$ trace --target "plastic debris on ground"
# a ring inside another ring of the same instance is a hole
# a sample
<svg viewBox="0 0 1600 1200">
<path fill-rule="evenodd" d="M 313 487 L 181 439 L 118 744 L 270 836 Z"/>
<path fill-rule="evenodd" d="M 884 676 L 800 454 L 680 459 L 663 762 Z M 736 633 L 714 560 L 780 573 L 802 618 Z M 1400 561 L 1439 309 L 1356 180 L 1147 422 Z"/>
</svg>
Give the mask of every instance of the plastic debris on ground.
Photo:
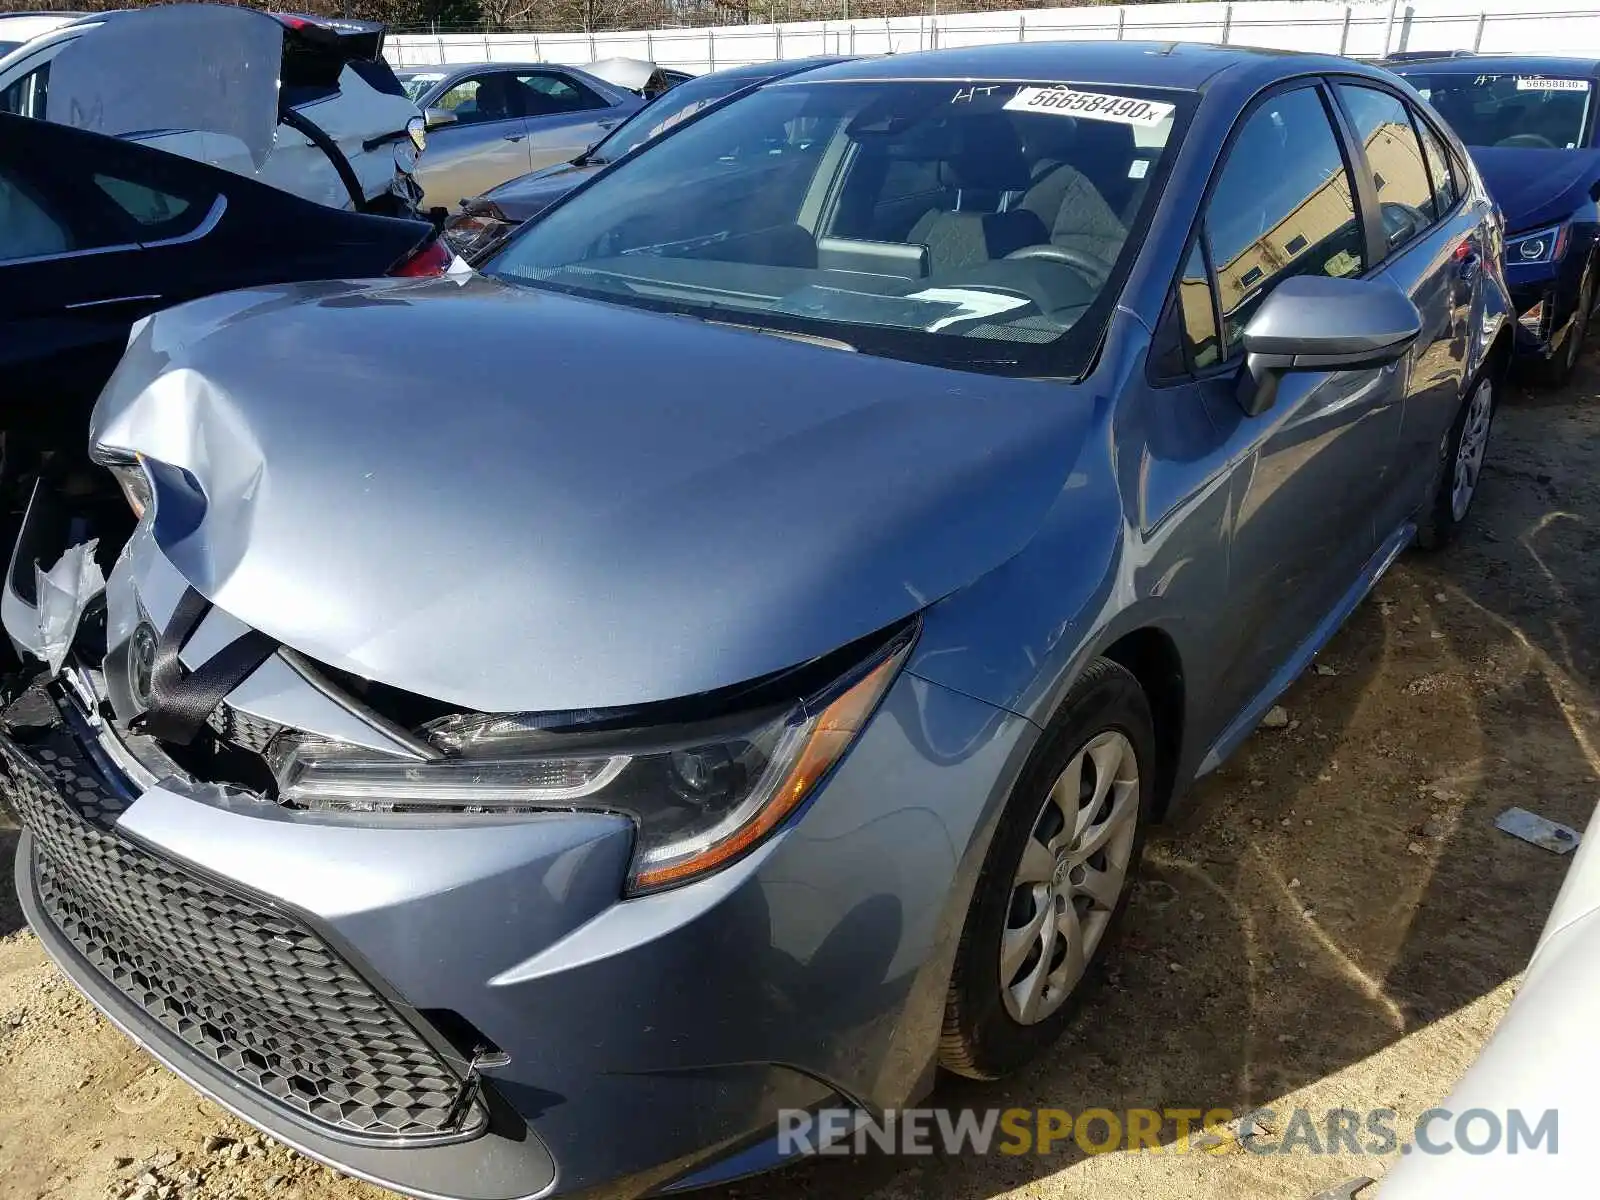
<svg viewBox="0 0 1600 1200">
<path fill-rule="evenodd" d="M 1497 828 L 1534 845 L 1559 854 L 1566 854 L 1579 846 L 1580 834 L 1571 828 L 1518 807 L 1513 807 L 1500 814 L 1494 822 Z"/>
</svg>

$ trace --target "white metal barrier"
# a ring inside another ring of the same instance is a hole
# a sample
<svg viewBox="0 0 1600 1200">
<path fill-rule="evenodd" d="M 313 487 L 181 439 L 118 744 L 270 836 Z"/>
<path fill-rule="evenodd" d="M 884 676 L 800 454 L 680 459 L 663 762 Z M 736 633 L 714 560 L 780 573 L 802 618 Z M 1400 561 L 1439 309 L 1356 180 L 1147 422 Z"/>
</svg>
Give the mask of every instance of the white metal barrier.
<svg viewBox="0 0 1600 1200">
<path fill-rule="evenodd" d="M 1404 50 L 1471 49 L 1487 51 L 1600 56 L 1600 8 L 1595 0 L 1372 0 L 1336 4 L 1327 0 L 1209 0 L 1155 4 L 597 33 L 393 34 L 387 40 L 386 56 L 397 66 L 486 61 L 545 61 L 580 64 L 611 56 L 638 57 L 697 73 L 741 64 L 822 54 L 889 54 L 935 48 L 1004 42 L 1101 39 L 1179 40 L 1373 56 Z"/>
</svg>

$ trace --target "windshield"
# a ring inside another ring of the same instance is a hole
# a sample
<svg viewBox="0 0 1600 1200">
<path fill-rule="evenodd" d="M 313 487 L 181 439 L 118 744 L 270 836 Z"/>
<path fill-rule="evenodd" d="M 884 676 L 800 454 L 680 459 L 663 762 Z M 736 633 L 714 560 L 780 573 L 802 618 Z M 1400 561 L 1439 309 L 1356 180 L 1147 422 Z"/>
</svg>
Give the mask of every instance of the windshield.
<svg viewBox="0 0 1600 1200">
<path fill-rule="evenodd" d="M 1585 79 L 1509 74 L 1488 74 L 1406 71 L 1403 76 L 1430 102 L 1466 145 L 1480 147 L 1572 149 L 1586 144 L 1591 82 Z"/>
<path fill-rule="evenodd" d="M 400 81 L 408 99 L 415 103 L 419 101 L 421 96 L 435 84 L 445 78 L 443 73 L 431 72 L 413 73 L 397 72 L 397 77 Z"/>
<path fill-rule="evenodd" d="M 758 80 L 747 77 L 718 79 L 714 77 L 680 84 L 632 116 L 595 147 L 590 159 L 596 162 L 613 162 L 631 153 L 650 140 L 705 107 L 737 91 L 754 85 Z"/>
<path fill-rule="evenodd" d="M 0 57 L 3 57 L 21 45 L 21 42 L 13 41 L 0 40 Z"/>
<path fill-rule="evenodd" d="M 485 268 L 503 280 L 768 329 L 820 335 L 874 353 L 1010 373 L 1077 374 L 1086 365 L 1112 305 L 1116 280 L 1188 94 L 1009 82 L 851 81 L 772 84 L 698 117 L 642 154 L 626 160 L 525 227 Z"/>
</svg>

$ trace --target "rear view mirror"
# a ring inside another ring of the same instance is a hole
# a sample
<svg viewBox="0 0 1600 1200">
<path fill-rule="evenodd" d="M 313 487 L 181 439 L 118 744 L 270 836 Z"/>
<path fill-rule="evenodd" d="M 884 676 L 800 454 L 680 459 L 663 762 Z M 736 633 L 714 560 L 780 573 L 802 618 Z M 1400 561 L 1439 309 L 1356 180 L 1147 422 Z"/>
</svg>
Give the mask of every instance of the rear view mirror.
<svg viewBox="0 0 1600 1200">
<path fill-rule="evenodd" d="M 1305 275 L 1285 279 L 1267 297 L 1242 334 L 1247 365 L 1239 384 L 1239 403 L 1250 416 L 1271 408 L 1281 376 L 1290 371 L 1370 370 L 1397 362 L 1421 333 L 1421 315 L 1409 298 L 1390 282 Z"/>
<path fill-rule="evenodd" d="M 426 129 L 429 131 L 456 123 L 458 119 L 457 114 L 452 110 L 435 107 L 428 107 L 424 114 Z"/>
</svg>

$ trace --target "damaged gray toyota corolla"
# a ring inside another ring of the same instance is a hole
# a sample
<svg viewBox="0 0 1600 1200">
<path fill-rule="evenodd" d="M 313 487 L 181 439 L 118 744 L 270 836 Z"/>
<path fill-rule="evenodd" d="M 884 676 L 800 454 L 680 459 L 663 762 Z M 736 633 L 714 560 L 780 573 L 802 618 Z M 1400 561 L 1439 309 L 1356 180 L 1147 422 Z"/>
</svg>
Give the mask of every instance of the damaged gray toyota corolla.
<svg viewBox="0 0 1600 1200">
<path fill-rule="evenodd" d="M 477 275 L 252 289 L 193 302 L 144 321 L 95 411 L 91 448 L 101 483 L 40 481 L 5 585 L 3 618 L 36 677 L 6 711 L 4 793 L 25 827 L 16 875 L 26 912 L 49 952 L 108 1015 L 194 1085 L 275 1136 L 348 1171 L 420 1196 L 638 1195 L 725 1180 L 779 1161 L 783 1110 L 848 1107 L 873 1120 L 929 1090 L 937 1067 L 994 1078 L 1046 1050 L 1063 1029 L 1125 906 L 1145 827 L 1238 744 L 1404 545 L 1445 541 L 1471 503 L 1508 341 L 1494 212 L 1455 143 L 1393 77 L 1340 59 L 1112 44 L 994 47 L 824 67 L 700 113 L 527 224 Z M 1440 186 L 1411 206 L 1414 240 L 1388 244 L 1362 121 L 1376 111 L 1390 143 L 1425 128 L 1435 154 L 1391 187 Z"/>
</svg>

